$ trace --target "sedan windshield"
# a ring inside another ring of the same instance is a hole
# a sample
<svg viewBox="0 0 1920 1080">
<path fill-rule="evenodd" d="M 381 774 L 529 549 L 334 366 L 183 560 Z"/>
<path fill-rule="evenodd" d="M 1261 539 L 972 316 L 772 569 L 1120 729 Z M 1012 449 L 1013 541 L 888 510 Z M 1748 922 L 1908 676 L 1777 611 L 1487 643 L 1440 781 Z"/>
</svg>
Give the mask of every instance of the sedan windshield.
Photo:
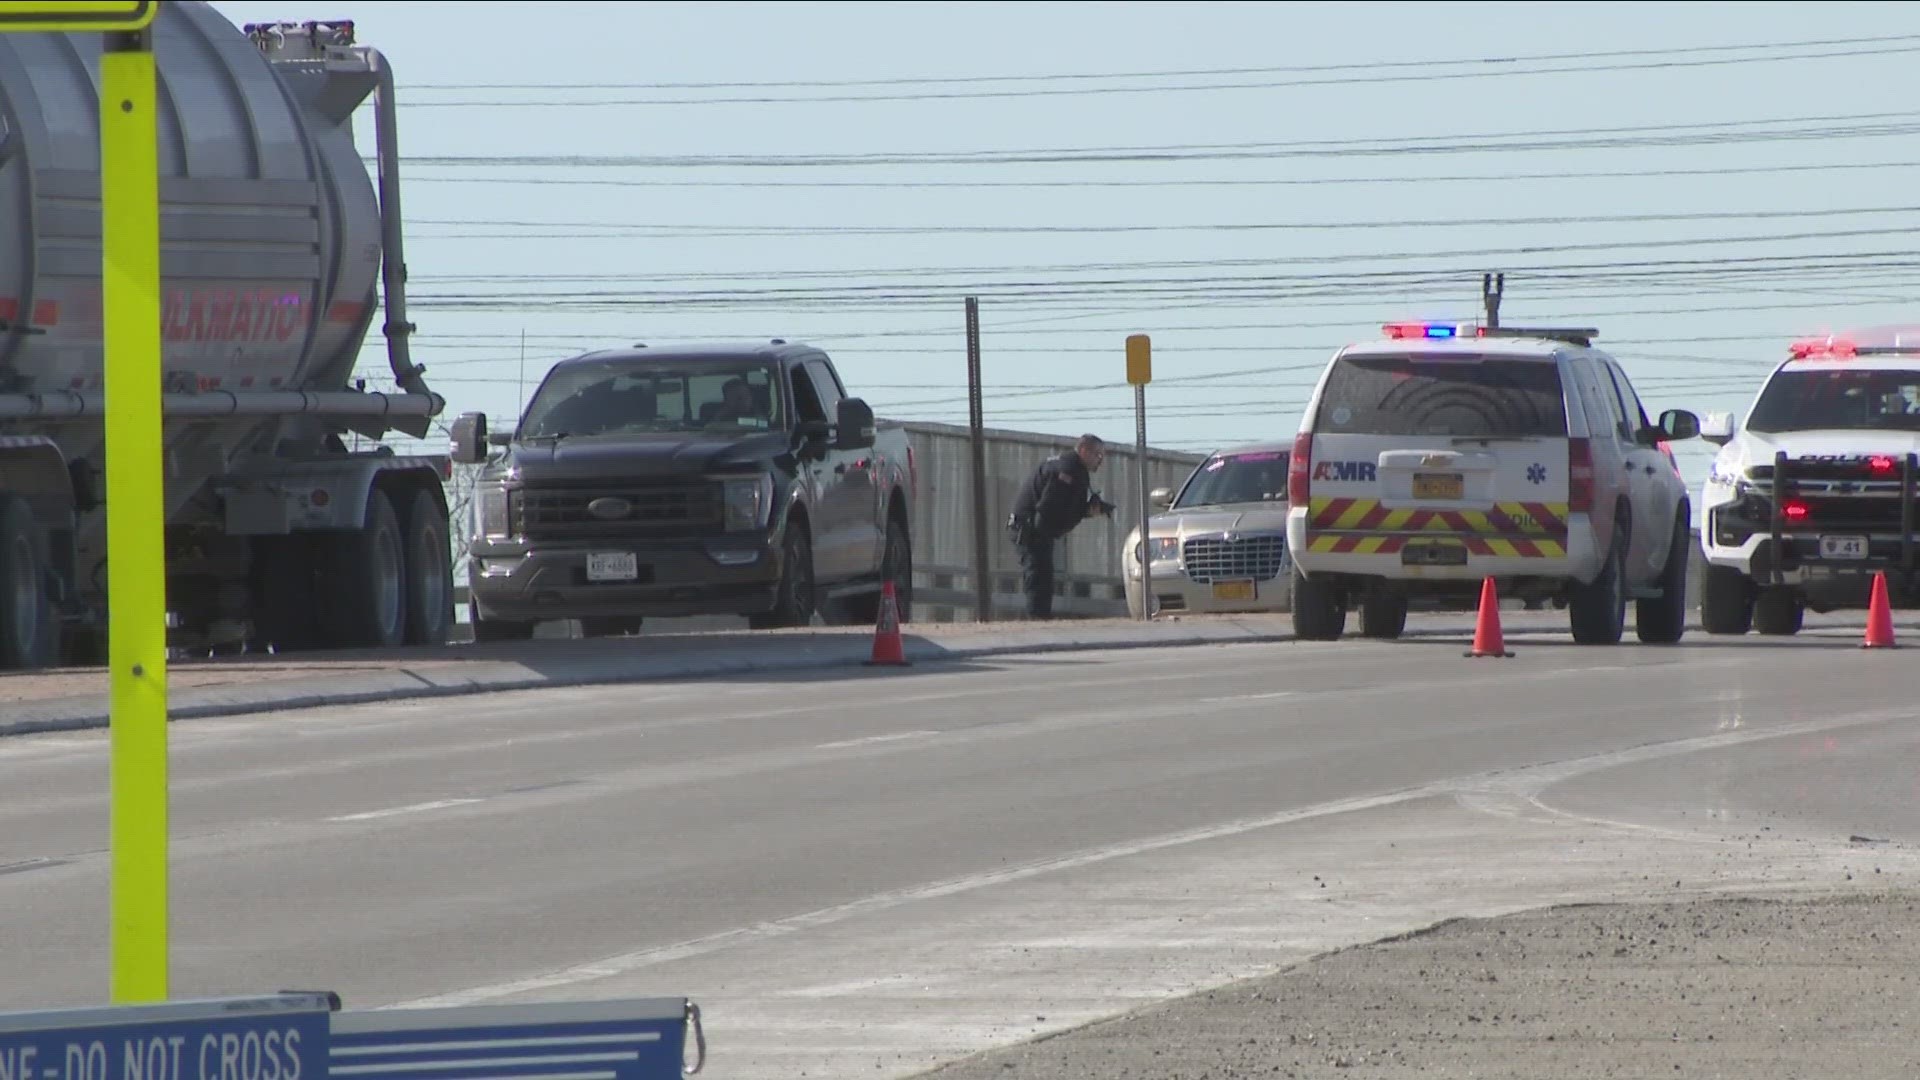
<svg viewBox="0 0 1920 1080">
<path fill-rule="evenodd" d="M 1267 451 L 1216 455 L 1197 468 L 1173 505 L 1174 509 L 1242 503 L 1283 502 L 1287 499 L 1289 453 L 1282 451 Z"/>
<path fill-rule="evenodd" d="M 1812 369 L 1779 371 L 1767 384 L 1748 419 L 1748 430 L 1763 432 L 1805 431 L 1818 429 L 1920 431 L 1920 370 Z"/>
<path fill-rule="evenodd" d="M 780 396 L 774 389 L 775 370 L 763 361 L 743 358 L 737 361 L 700 362 L 631 360 L 572 366 L 555 371 L 540 387 L 526 411 L 519 436 L 526 439 L 706 430 L 773 429 L 782 425 Z"/>
</svg>

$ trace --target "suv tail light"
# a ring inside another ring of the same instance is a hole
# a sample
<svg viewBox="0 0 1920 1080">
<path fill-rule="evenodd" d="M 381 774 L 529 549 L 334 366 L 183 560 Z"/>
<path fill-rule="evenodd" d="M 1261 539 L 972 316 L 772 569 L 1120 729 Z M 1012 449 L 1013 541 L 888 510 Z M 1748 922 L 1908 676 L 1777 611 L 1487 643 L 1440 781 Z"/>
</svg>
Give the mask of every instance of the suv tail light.
<svg viewBox="0 0 1920 1080">
<path fill-rule="evenodd" d="M 1571 512 L 1587 512 L 1593 509 L 1595 476 L 1590 441 L 1585 438 L 1569 438 L 1568 443 L 1569 465 L 1569 508 Z"/>
<path fill-rule="evenodd" d="M 1309 433 L 1301 433 L 1296 435 L 1289 461 L 1288 478 L 1288 500 L 1295 505 L 1306 505 L 1310 500 L 1311 480 L 1311 457 L 1313 436 Z"/>
</svg>

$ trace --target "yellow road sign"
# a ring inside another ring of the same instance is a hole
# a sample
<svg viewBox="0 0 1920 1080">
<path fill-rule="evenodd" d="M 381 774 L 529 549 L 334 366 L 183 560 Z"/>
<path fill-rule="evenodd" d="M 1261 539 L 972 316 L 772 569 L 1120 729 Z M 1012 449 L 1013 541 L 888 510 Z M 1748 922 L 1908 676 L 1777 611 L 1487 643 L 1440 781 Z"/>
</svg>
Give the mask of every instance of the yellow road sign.
<svg viewBox="0 0 1920 1080">
<path fill-rule="evenodd" d="M 102 32 L 139 30 L 151 25 L 157 12 L 158 0 L 0 0 L 0 32 Z"/>
<path fill-rule="evenodd" d="M 1126 338 L 1126 359 L 1127 381 L 1134 386 L 1143 386 L 1151 382 L 1151 349 L 1149 336 L 1144 334 L 1135 334 Z"/>
</svg>

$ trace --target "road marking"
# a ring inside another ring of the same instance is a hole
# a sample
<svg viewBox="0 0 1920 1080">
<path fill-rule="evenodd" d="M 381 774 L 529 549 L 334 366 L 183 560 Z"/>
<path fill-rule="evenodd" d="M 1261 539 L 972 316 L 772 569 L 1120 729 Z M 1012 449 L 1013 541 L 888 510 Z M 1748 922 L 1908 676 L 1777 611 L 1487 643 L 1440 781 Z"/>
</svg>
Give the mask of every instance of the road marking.
<svg viewBox="0 0 1920 1080">
<path fill-rule="evenodd" d="M 841 741 L 817 744 L 815 749 L 840 749 L 926 737 L 937 735 L 942 732 L 929 730 L 913 731 L 872 736 Z"/>
<path fill-rule="evenodd" d="M 626 975 L 640 969 L 842 922 L 916 902 L 941 898 L 1171 848 L 1241 835 L 1274 827 L 1439 797 L 1457 800 L 1464 794 L 1506 794 L 1526 797 L 1578 775 L 1638 763 L 1827 730 L 1908 719 L 1909 710 L 1861 712 L 1847 716 L 1675 740 L 1541 764 L 1445 778 L 1394 792 L 1332 801 L 1271 814 L 1090 849 L 1068 855 L 905 889 L 883 892 L 849 902 L 671 944 L 639 950 L 532 977 L 383 1006 L 387 1009 L 457 1007 Z"/>
<path fill-rule="evenodd" d="M 1211 697 L 1199 699 L 1199 703 L 1210 703 L 1274 699 L 1295 696 L 1297 691 L 1276 691 L 1278 692 L 1253 693 L 1215 697 Z"/>
<path fill-rule="evenodd" d="M 326 820 L 333 822 L 348 822 L 370 820 L 430 811 L 477 803 L 484 800 L 476 798 L 456 798 L 439 800 L 404 806 L 331 817 Z"/>
</svg>

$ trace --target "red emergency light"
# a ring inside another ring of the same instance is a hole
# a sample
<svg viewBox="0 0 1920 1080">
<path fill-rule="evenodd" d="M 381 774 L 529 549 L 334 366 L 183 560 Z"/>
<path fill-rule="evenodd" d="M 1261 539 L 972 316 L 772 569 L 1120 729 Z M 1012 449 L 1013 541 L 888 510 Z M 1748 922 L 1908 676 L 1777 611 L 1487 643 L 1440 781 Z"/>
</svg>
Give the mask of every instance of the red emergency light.
<svg viewBox="0 0 1920 1080">
<path fill-rule="evenodd" d="M 1783 517 L 1788 521 L 1796 523 L 1803 522 L 1809 518 L 1811 511 L 1809 504 L 1799 499 L 1787 499 L 1782 508 Z"/>
<path fill-rule="evenodd" d="M 1876 455 L 1869 458 L 1867 465 L 1870 473 L 1877 477 L 1885 477 L 1893 475 L 1898 470 L 1898 463 L 1895 458 L 1885 455 Z"/>
<path fill-rule="evenodd" d="M 1387 338 L 1396 340 L 1413 339 L 1428 339 L 1443 340 L 1483 336 L 1477 323 L 1440 323 L 1404 322 L 1384 324 L 1383 331 Z"/>
<path fill-rule="evenodd" d="M 1831 359 L 1852 358 L 1857 355 L 1857 347 L 1850 339 L 1828 337 L 1823 339 L 1806 339 L 1792 343 L 1789 348 L 1790 357 L 1794 359 L 1827 358 Z"/>
</svg>

